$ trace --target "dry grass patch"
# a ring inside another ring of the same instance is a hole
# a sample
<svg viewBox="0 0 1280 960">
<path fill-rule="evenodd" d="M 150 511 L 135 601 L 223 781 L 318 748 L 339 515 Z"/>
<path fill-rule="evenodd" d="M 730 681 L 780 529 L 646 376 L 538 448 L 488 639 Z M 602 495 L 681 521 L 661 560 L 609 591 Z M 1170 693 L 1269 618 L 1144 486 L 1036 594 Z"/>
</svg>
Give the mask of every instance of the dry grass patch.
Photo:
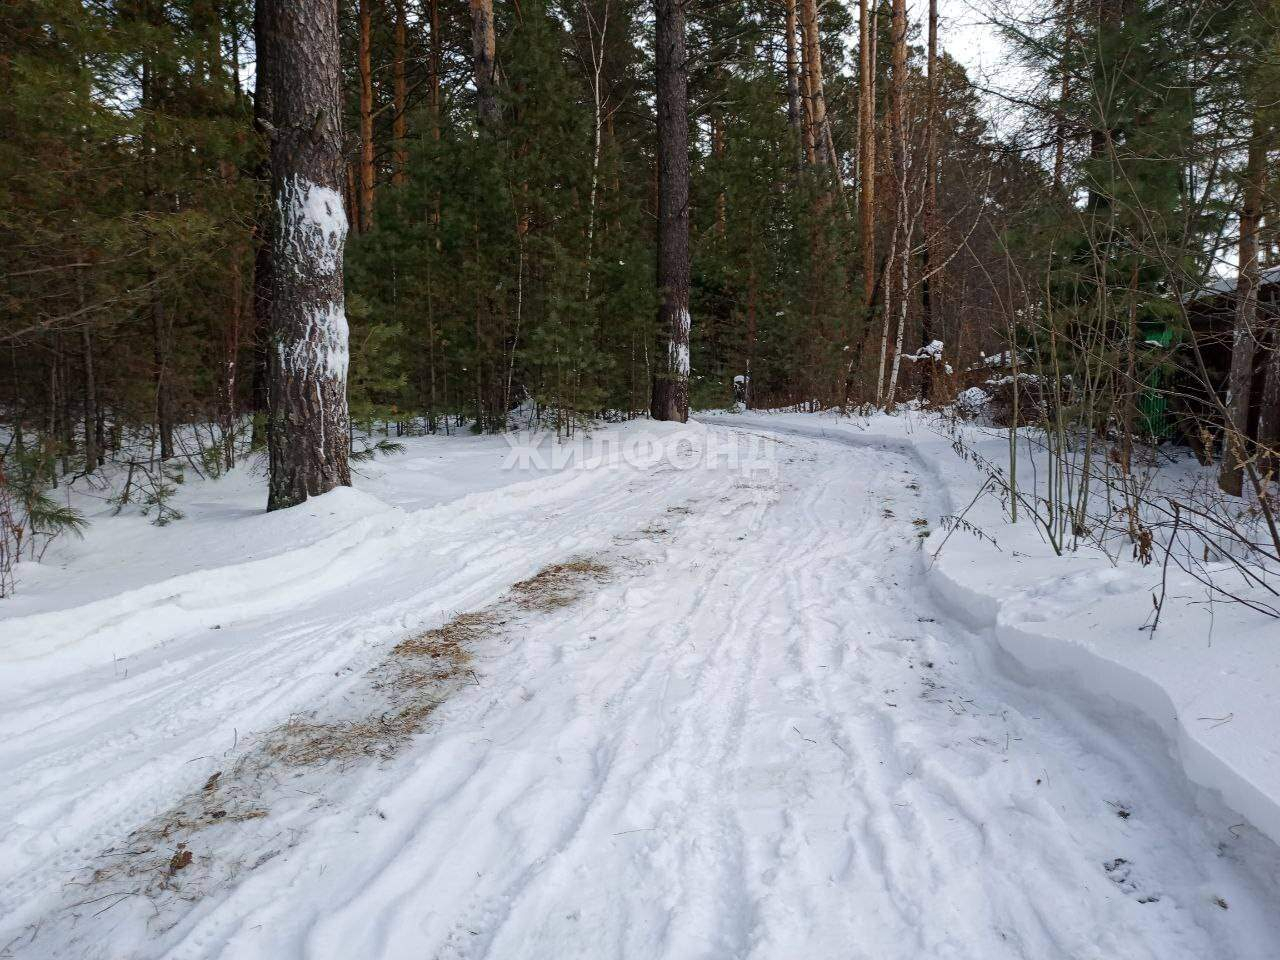
<svg viewBox="0 0 1280 960">
<path fill-rule="evenodd" d="M 176 894 L 179 899 L 192 900 L 198 897 L 206 881 L 216 842 L 205 831 L 225 825 L 263 819 L 269 813 L 261 802 L 260 785 L 245 776 L 245 768 L 251 767 L 253 753 L 239 761 L 227 776 L 220 771 L 210 776 L 204 786 L 150 821 L 129 833 L 123 844 L 106 849 L 82 876 L 68 882 L 68 888 L 82 888 L 88 896 L 69 905 L 72 912 L 84 907 L 97 915 L 136 895 L 153 899 Z M 199 850 L 193 849 L 192 842 L 197 837 L 203 838 Z"/>
<path fill-rule="evenodd" d="M 508 594 L 516 605 L 525 610 L 550 611 L 570 605 L 581 597 L 587 584 L 604 582 L 612 572 L 610 567 L 593 559 L 581 558 L 546 567 L 531 578 L 515 583 Z"/>
<path fill-rule="evenodd" d="M 403 640 L 392 649 L 393 657 L 433 658 L 463 667 L 470 660 L 466 647 L 474 643 L 491 630 L 501 625 L 501 620 L 491 612 L 481 611 L 460 614 L 442 626 Z"/>
<path fill-rule="evenodd" d="M 381 694 L 386 710 L 353 720 L 318 721 L 297 716 L 267 735 L 262 744 L 263 754 L 290 766 L 316 766 L 334 762 L 344 763 L 366 758 L 386 759 L 424 727 L 426 721 L 452 689 L 450 685 L 470 671 L 470 646 L 503 623 L 492 611 L 460 613 L 444 625 L 400 641 L 388 657 L 370 671 L 368 677 L 371 688 Z"/>
<path fill-rule="evenodd" d="M 426 719 L 442 701 L 423 697 L 399 709 L 377 716 L 348 721 L 317 722 L 295 717 L 272 732 L 261 746 L 266 756 L 290 766 L 314 766 L 337 762 L 349 762 L 365 758 L 388 758 L 403 744 L 422 729 Z"/>
</svg>

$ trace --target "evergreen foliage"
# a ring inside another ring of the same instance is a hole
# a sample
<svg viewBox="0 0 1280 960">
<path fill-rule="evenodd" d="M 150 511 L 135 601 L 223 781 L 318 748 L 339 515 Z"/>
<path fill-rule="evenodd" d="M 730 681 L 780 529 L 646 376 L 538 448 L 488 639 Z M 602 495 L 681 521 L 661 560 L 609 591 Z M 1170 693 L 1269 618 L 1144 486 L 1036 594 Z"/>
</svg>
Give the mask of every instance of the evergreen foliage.
<svg viewBox="0 0 1280 960">
<path fill-rule="evenodd" d="M 498 0 L 495 6 L 497 116 L 481 124 L 473 73 L 470 13 L 462 0 L 368 0 L 374 214 L 360 223 L 361 23 L 355 0 L 341 0 L 348 206 L 354 223 L 346 260 L 352 421 L 363 431 L 499 430 L 536 420 L 565 434 L 594 419 L 636 416 L 648 408 L 657 330 L 653 9 L 637 0 Z M 262 408 L 265 331 L 254 329 L 254 264 L 267 219 L 264 133 L 253 126 L 252 0 L 143 0 L 84 5 L 76 0 L 28 0 L 0 11 L 0 243 L 4 248 L 0 386 L 10 450 L 57 449 L 51 484 L 95 468 L 133 442 L 211 473 L 217 450 L 227 468 Z M 933 334 L 958 372 L 1014 335 L 1082 377 L 1098 374 L 1062 345 L 1096 334 L 1110 343 L 1104 365 L 1145 383 L 1170 352 L 1132 351 L 1129 329 L 1181 323 L 1178 294 L 1208 274 L 1230 245 L 1250 117 L 1276 102 L 1274 10 L 1255 0 L 1189 5 L 1166 0 L 1055 1 L 1035 23 L 1008 22 L 1037 84 L 996 133 L 966 72 L 944 53 L 937 66 L 935 134 L 939 163 Z M 763 0 L 689 2 L 693 406 L 858 404 L 874 398 L 887 301 L 902 299 L 885 257 L 908 258 L 905 355 L 920 349 L 921 229 L 910 250 L 893 252 L 900 213 L 888 122 L 891 76 L 891 0 L 871 5 L 878 31 L 874 117 L 858 117 L 856 12 L 839 3 L 818 9 L 826 120 L 816 163 L 804 162 L 803 124 L 790 120 L 783 7 Z M 908 218 L 924 197 L 925 53 L 911 47 L 905 84 Z M 859 236 L 858 183 L 875 183 L 874 236 Z M 875 298 L 864 305 L 861 250 L 875 245 Z M 876 143 L 876 169 L 858 170 L 858 135 L 869 127 Z M 1052 347 L 1023 321 L 1032 315 L 1056 324 Z M 914 395 L 912 364 L 904 364 L 896 402 Z M 1268 198 L 1268 251 L 1275 256 L 1274 206 Z M 405 10 L 404 50 L 396 46 L 398 10 Z M 194 444 L 184 430 L 197 424 L 211 436 Z M 403 53 L 403 95 L 394 66 Z"/>
</svg>

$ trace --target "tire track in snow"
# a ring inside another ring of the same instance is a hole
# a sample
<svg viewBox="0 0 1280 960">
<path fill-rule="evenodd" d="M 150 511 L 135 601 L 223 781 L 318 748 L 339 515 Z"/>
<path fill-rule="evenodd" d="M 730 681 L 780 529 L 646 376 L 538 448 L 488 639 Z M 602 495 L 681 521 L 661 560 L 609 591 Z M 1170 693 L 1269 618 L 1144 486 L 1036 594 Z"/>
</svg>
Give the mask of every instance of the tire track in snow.
<svg viewBox="0 0 1280 960">
<path fill-rule="evenodd" d="M 1157 841 L 1149 851 L 1172 874 L 1189 872 L 1197 902 L 1170 907 L 1172 913 L 1151 910 L 1152 904 L 1139 906 L 1131 899 L 1114 897 L 1097 868 L 1100 859 L 1081 858 L 1087 837 L 1081 837 L 1083 821 L 1106 818 L 1105 789 L 1097 785 L 1099 771 L 1090 770 L 1095 753 L 1108 754 L 1112 768 L 1118 756 L 1124 769 L 1100 771 L 1119 781 L 1132 776 L 1132 768 L 1146 775 L 1150 764 L 1114 736 L 1103 736 L 1098 746 L 1098 723 L 1084 721 L 1075 711 L 1064 710 L 1066 723 L 1055 726 L 1049 715 L 1062 708 L 1051 692 L 1012 687 L 1000 678 L 990 644 L 953 628 L 931 642 L 922 661 L 959 660 L 961 685 L 977 679 L 987 680 L 985 700 L 1013 694 L 1013 703 L 1025 703 L 1029 693 L 1046 701 L 1033 707 L 1034 719 L 1053 733 L 1049 746 L 1061 752 L 1055 757 L 1049 753 L 1046 763 L 1061 762 L 1064 768 L 1053 775 L 1061 781 L 1072 777 L 1071 763 L 1090 775 L 1074 787 L 1090 787 L 1089 795 L 1072 797 L 1075 818 L 1055 815 L 1052 807 L 1034 799 L 1029 808 L 1040 814 L 1033 825 L 1041 836 L 1037 845 L 1028 845 L 1025 831 L 1010 832 L 1018 842 L 1005 841 L 998 819 L 1011 812 L 1007 801 L 983 809 L 980 802 L 992 800 L 990 793 L 976 795 L 968 787 L 972 779 L 1000 766 L 981 754 L 992 750 L 953 736 L 951 744 L 941 740 L 905 782 L 888 762 L 870 767 L 880 778 L 867 784 L 864 796 L 873 801 L 882 797 L 880 817 L 867 828 L 867 838 L 930 863 L 926 874 L 906 872 L 892 886 L 889 908 L 904 904 L 920 905 L 935 915 L 947 904 L 938 902 L 937 895 L 946 892 L 946 881 L 972 873 L 973 863 L 1005 862 L 1016 877 L 1028 879 L 1033 888 L 1037 873 L 1063 877 L 1062 889 L 1036 896 L 1020 890 L 1007 891 L 1009 896 L 987 898 L 993 924 L 1000 936 L 999 946 L 1016 956 L 1104 956 L 1109 949 L 1117 956 L 1243 956 L 1270 957 L 1277 941 L 1274 917 L 1260 923 L 1256 915 L 1237 927 L 1212 907 L 1207 889 L 1194 890 L 1198 880 L 1191 859 L 1213 866 L 1222 858 L 1213 839 L 1205 835 L 1202 817 L 1183 799 L 1187 792 L 1160 775 L 1146 776 L 1153 801 L 1171 793 L 1176 802 L 1151 814 L 1168 816 L 1172 822 L 1164 823 L 1187 847 L 1177 859 L 1165 856 L 1168 843 Z M 897 571 L 890 565 L 868 593 L 869 602 L 858 606 L 888 614 L 897 611 L 936 614 L 931 604 L 917 600 L 904 605 L 904 589 L 889 590 L 889 582 L 915 583 L 914 598 L 924 596 L 918 572 L 908 565 Z M 914 794 L 908 800 L 919 805 L 921 792 L 935 806 L 932 817 L 916 817 L 917 823 L 936 827 L 932 836 L 897 834 L 882 825 L 900 820 L 883 815 L 893 810 L 888 804 L 905 783 Z M 992 930 L 971 929 L 955 943 L 944 938 L 919 943 L 920 956 L 983 956 L 973 945 Z M 886 759 L 916 750 L 915 737 L 902 739 L 909 727 L 901 723 L 901 713 L 882 708 L 879 715 L 895 722 L 886 729 Z M 1248 888 L 1255 907 L 1273 897 L 1280 879 L 1273 859 L 1262 858 L 1270 866 L 1269 883 L 1245 876 L 1230 878 Z M 970 858 L 947 853 L 955 847 L 956 835 L 938 831 L 951 817 L 972 827 L 977 844 Z M 866 649 L 874 655 L 876 646 L 894 645 L 887 635 L 914 632 L 910 617 L 882 617 L 890 628 L 880 644 L 869 643 Z M 1067 890 L 1074 899 L 1073 910 L 1064 911 L 1058 899 Z M 863 451 L 863 455 L 890 461 L 902 458 L 873 451 Z M 966 656 L 980 672 L 965 681 Z M 926 917 L 912 924 L 918 931 L 937 924 Z M 1129 821 L 1107 818 L 1107 826 L 1129 827 Z M 1012 791 L 1011 776 L 1000 787 Z M 1179 940 L 1180 950 L 1169 947 L 1172 940 Z M 894 695 L 900 712 L 904 698 Z M 1014 941 L 1022 942 L 1015 951 L 1009 947 Z M 829 586 L 818 595 L 831 595 Z M 1162 748 L 1152 752 L 1158 761 Z M 864 704 L 875 711 L 873 701 Z M 1037 847 L 1049 847 L 1043 855 Z M 891 877 L 902 868 L 888 871 Z M 1077 739 L 1083 734 L 1087 746 Z M 1029 771 L 1038 777 L 1040 769 Z"/>
<path fill-rule="evenodd" d="M 488 936 L 472 931 L 474 927 L 494 923 L 508 910 L 504 905 L 507 895 L 500 892 L 493 892 L 472 901 L 472 906 L 461 908 L 462 920 L 454 929 L 463 933 L 448 933 L 442 955 L 473 955 L 480 948 Z M 518 789 L 503 787 L 495 801 L 492 782 L 480 786 L 478 792 L 470 782 L 461 785 L 469 818 L 502 822 L 519 803 L 527 800 Z M 377 877 L 371 889 L 361 896 L 361 908 L 356 913 L 365 914 L 366 905 L 376 912 L 382 912 L 387 901 L 395 902 L 399 896 L 409 896 L 394 880 L 387 881 L 393 885 L 389 890 L 383 877 Z M 371 926 L 362 915 L 356 922 L 357 929 L 347 929 L 339 935 L 312 933 L 307 939 L 323 942 L 350 942 L 353 934 L 357 937 L 370 933 Z M 554 853 L 567 842 L 560 836 L 553 841 L 547 854 L 534 859 L 539 862 Z M 565 832 L 570 837 L 584 817 L 578 814 Z M 395 940 L 393 936 L 379 930 L 376 936 L 380 940 Z M 322 919 L 318 921 L 322 928 L 331 928 L 333 924 Z M 476 792 L 484 795 L 485 799 L 476 804 Z M 511 770 L 506 767 L 504 780 L 510 779 Z M 428 825 L 422 833 L 433 834 Z M 522 883 L 517 879 L 513 886 L 518 889 Z M 536 876 L 536 869 L 529 872 L 529 876 Z"/>
<path fill-rule="evenodd" d="M 707 615 L 703 610 L 715 584 L 733 558 L 726 558 L 717 563 L 701 562 L 692 594 L 682 606 L 662 613 L 662 627 L 653 638 L 659 641 L 658 651 L 607 700 L 617 701 L 656 679 L 656 690 L 645 693 L 655 710 L 637 712 L 624 720 L 622 729 L 609 737 L 611 758 L 618 756 L 621 744 L 642 738 L 646 727 L 659 727 L 661 734 L 640 763 L 632 758 L 624 772 L 611 762 L 606 776 L 593 784 L 591 794 L 570 838 L 555 850 L 556 868 L 538 881 L 541 887 L 554 889 L 562 881 L 579 849 L 595 842 L 584 829 L 594 817 L 596 821 L 611 814 L 608 793 L 617 777 L 628 781 L 618 791 L 628 796 L 671 793 L 673 783 L 696 772 L 697 765 L 676 769 L 663 765 L 663 758 L 686 755 L 693 739 L 706 729 L 699 711 L 688 708 L 714 702 L 708 693 L 726 680 L 717 668 L 722 643 L 696 659 L 697 673 L 682 685 L 692 689 L 679 693 L 673 692 L 671 677 L 690 656 L 685 650 L 696 646 L 695 624 L 705 616 L 732 617 L 722 639 L 733 635 L 736 622 L 734 611 L 721 608 Z M 667 910 L 662 939 L 667 942 L 697 935 L 682 931 L 687 924 L 717 911 L 698 905 L 697 900 L 716 900 L 715 890 L 688 889 L 689 870 L 672 879 L 682 886 L 670 900 L 680 908 Z M 528 946 L 528 929 L 516 924 L 509 926 L 510 918 L 535 897 L 527 887 L 513 897 L 512 906 L 479 955 L 501 957 Z M 705 872 L 719 874 L 732 870 L 733 837 L 716 845 L 717 856 L 703 857 Z M 725 836 L 724 811 L 700 811 L 696 827 L 700 837 Z M 724 514 L 679 524 L 679 537 L 694 538 L 702 528 L 720 526 L 728 518 Z M 655 825 L 637 832 L 670 832 L 672 813 L 662 805 L 646 813 Z M 653 849 L 649 854 L 655 862 L 669 856 L 683 860 L 681 853 Z M 694 802 L 713 793 L 708 783 L 693 791 Z M 524 912 L 537 915 L 539 908 L 535 903 Z M 673 727 L 666 722 L 673 715 L 678 721 Z M 631 607 L 628 612 L 640 612 L 644 608 Z M 504 938 L 506 930 L 520 931 Z M 657 562 L 671 563 L 670 555 Z"/>
<path fill-rule="evenodd" d="M 905 459 L 798 440 L 817 459 L 785 466 L 782 499 L 746 541 L 713 515 L 677 526 L 652 571 L 648 603 L 627 603 L 647 577 L 601 595 L 589 614 L 541 641 L 574 656 L 527 660 L 510 677 L 546 705 L 536 717 L 491 715 L 527 759 L 514 773 L 487 760 L 473 768 L 472 796 L 503 784 L 503 812 L 529 805 L 518 825 L 494 816 L 491 807 L 430 806 L 416 814 L 435 823 L 404 856 L 439 858 L 445 865 L 397 871 L 393 906 L 372 895 L 323 923 L 309 940 L 315 957 L 339 957 L 330 944 L 367 942 L 372 928 L 390 956 L 410 944 L 416 955 L 475 957 L 669 957 L 1064 958 L 1269 958 L 1277 921 L 1255 912 L 1276 889 L 1242 874 L 1235 879 L 1246 915 L 1214 913 L 1203 880 L 1218 888 L 1237 867 L 1203 870 L 1218 854 L 1196 814 L 1182 801 L 1164 802 L 1143 760 L 1111 737 L 1105 750 L 1093 745 L 1100 733 L 1057 705 L 1000 678 L 984 641 L 947 624 L 923 597 L 910 514 L 882 519 L 874 492 L 903 486 Z M 1106 879 L 1100 862 L 1122 844 L 1140 850 L 1152 873 L 1176 876 L 1194 902 L 1137 903 Z M 1105 797 L 1126 782 L 1152 784 L 1151 831 L 1141 837 L 1107 811 Z M 595 634 L 609 652 L 580 648 L 579 633 Z M 847 753 L 813 733 L 836 728 Z M 1010 756 L 992 746 L 1010 730 Z"/>
<path fill-rule="evenodd" d="M 0 753 L 11 809 L 22 813 L 3 838 L 7 850 L 24 847 L 25 857 L 7 864 L 12 873 L 0 880 L 0 914 L 17 921 L 17 908 L 52 890 L 86 861 L 133 827 L 166 811 L 174 798 L 197 788 L 238 739 L 280 722 L 300 705 L 345 697 L 391 641 L 461 600 L 492 598 L 517 576 L 575 545 L 607 542 L 608 536 L 680 497 L 689 477 L 678 473 L 666 489 L 647 482 L 638 492 L 635 469 L 595 470 L 592 478 L 554 476 L 495 493 L 462 498 L 473 517 L 484 512 L 489 536 L 479 537 L 456 503 L 402 516 L 409 529 L 380 538 L 385 558 L 349 574 L 336 595 L 327 580 L 311 592 L 323 610 L 299 625 L 292 607 L 287 617 L 255 618 L 212 635 L 200 628 L 137 660 L 135 674 L 105 691 L 95 676 L 63 685 L 58 703 L 41 708 L 27 698 L 6 705 L 0 721 L 5 744 L 40 743 L 38 751 Z M 547 538 L 546 511 L 563 503 L 607 521 L 589 532 L 573 521 L 558 537 Z M 414 583 L 417 563 L 444 574 L 426 588 Z M 495 506 L 509 519 L 494 529 L 487 511 Z M 453 551 L 451 567 L 429 558 Z M 423 537 L 455 529 L 441 544 Z M 217 592 L 217 577 L 204 589 Z M 109 781 L 113 790 L 95 788 Z M 388 592 L 401 598 L 387 603 Z"/>
<path fill-rule="evenodd" d="M 619 511 L 641 498 L 648 512 L 696 498 L 694 513 L 669 517 L 662 542 L 626 545 L 646 565 L 573 610 L 543 618 L 515 643 L 482 651 L 486 681 L 447 705 L 441 728 L 390 769 L 355 774 L 341 806 L 318 811 L 307 842 L 268 864 L 155 947 L 172 958 L 536 958 L 843 957 L 957 960 L 1274 960 L 1280 922 L 1271 914 L 1280 874 L 1256 875 L 1274 861 L 1218 846 L 1217 828 L 1169 776 L 1156 744 L 1121 728 L 1123 718 L 1089 718 L 1052 694 L 1003 676 L 989 642 L 947 623 L 924 597 L 914 534 L 906 461 L 900 455 L 786 437 L 792 461 L 781 463 L 775 504 L 758 504 L 724 472 L 653 473 L 618 496 Z M 1160 892 L 1160 902 L 1143 904 L 1108 878 L 1101 864 L 1117 855 L 1131 861 L 1136 884 Z M 1117 818 L 1107 800 L 1130 801 L 1133 817 Z M 895 517 L 881 517 L 881 496 L 893 497 Z M 743 510 L 759 515 L 756 526 L 734 525 Z M 1226 895 L 1229 912 L 1212 905 L 1212 895 Z"/>
</svg>

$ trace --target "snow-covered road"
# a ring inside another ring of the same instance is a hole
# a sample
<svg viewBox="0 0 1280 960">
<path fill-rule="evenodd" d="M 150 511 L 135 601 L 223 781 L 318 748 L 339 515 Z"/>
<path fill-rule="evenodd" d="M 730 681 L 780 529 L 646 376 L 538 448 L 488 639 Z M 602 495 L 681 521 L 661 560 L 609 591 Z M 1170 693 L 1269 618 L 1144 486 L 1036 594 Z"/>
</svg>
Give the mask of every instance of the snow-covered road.
<svg viewBox="0 0 1280 960">
<path fill-rule="evenodd" d="M 1125 713 L 1086 709 L 1009 676 L 990 639 L 969 633 L 929 599 L 919 542 L 939 512 L 910 461 L 898 453 L 720 424 L 695 433 L 691 450 L 653 464 L 556 473 L 419 511 L 376 511 L 290 554 L 139 586 L 126 597 L 27 617 L 25 628 L 68 638 L 54 653 L 73 665 L 91 636 L 164 636 L 165 644 L 137 641 L 126 678 L 25 659 L 0 714 L 0 798 L 5 806 L 0 886 L 0 956 L 299 958 L 833 958 L 997 960 L 1272 960 L 1280 955 L 1280 860 L 1268 844 L 1237 842 L 1230 814 L 1192 796 L 1156 733 Z M 551 610 L 504 607 L 501 624 L 474 641 L 474 681 L 453 688 L 426 730 L 389 758 L 267 772 L 254 797 L 265 815 L 210 825 L 189 836 L 194 859 L 158 895 L 98 894 L 82 867 L 228 765 L 227 754 L 304 709 L 332 717 L 365 709 L 360 680 L 404 634 L 495 603 L 511 583 L 567 557 L 589 557 L 610 572 Z"/>
</svg>

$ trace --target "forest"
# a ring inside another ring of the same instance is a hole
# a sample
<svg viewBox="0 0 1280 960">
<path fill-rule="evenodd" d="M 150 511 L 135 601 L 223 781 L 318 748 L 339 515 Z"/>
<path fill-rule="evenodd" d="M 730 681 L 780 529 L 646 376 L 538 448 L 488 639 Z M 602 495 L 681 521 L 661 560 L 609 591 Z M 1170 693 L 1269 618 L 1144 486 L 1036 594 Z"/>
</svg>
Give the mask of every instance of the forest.
<svg viewBox="0 0 1280 960">
<path fill-rule="evenodd" d="M 948 54 L 935 11 L 894 3 L 687 2 L 668 12 L 678 36 L 670 91 L 660 87 L 663 10 L 627 1 L 514 4 L 362 0 L 338 5 L 338 111 L 331 132 L 349 234 L 343 259 L 351 357 L 346 382 L 352 423 L 376 431 L 502 430 L 521 403 L 558 430 L 645 412 L 672 331 L 659 306 L 686 301 L 691 323 L 688 392 L 693 407 L 838 407 L 950 401 L 976 361 L 1018 345 L 1098 383 L 1072 405 L 1095 423 L 1118 423 L 1130 435 L 1149 380 L 1188 350 L 1188 335 L 1148 350 L 1135 330 L 1191 330 L 1185 305 L 1236 261 L 1264 270 L 1278 258 L 1271 179 L 1276 9 L 1264 0 L 1192 4 L 1146 0 L 1062 0 L 1045 8 L 989 10 L 1026 82 L 992 100 Z M 270 372 L 272 63 L 257 54 L 270 12 L 236 0 L 11 3 L 4 13 L 3 210 L 6 471 L 49 485 L 125 457 L 158 488 L 168 461 L 225 468 L 265 440 Z M 1261 425 L 1248 428 L 1248 389 L 1233 388 L 1233 410 L 1198 413 L 1192 435 L 1241 436 L 1241 462 L 1278 433 L 1275 323 L 1252 306 L 1240 313 L 1260 365 Z M 664 203 L 676 204 L 689 251 L 659 283 Z M 1202 406 L 1224 393 L 1217 369 L 1193 372 Z M 673 100 L 670 139 L 669 186 L 661 185 L 663 104 Z"/>
</svg>

